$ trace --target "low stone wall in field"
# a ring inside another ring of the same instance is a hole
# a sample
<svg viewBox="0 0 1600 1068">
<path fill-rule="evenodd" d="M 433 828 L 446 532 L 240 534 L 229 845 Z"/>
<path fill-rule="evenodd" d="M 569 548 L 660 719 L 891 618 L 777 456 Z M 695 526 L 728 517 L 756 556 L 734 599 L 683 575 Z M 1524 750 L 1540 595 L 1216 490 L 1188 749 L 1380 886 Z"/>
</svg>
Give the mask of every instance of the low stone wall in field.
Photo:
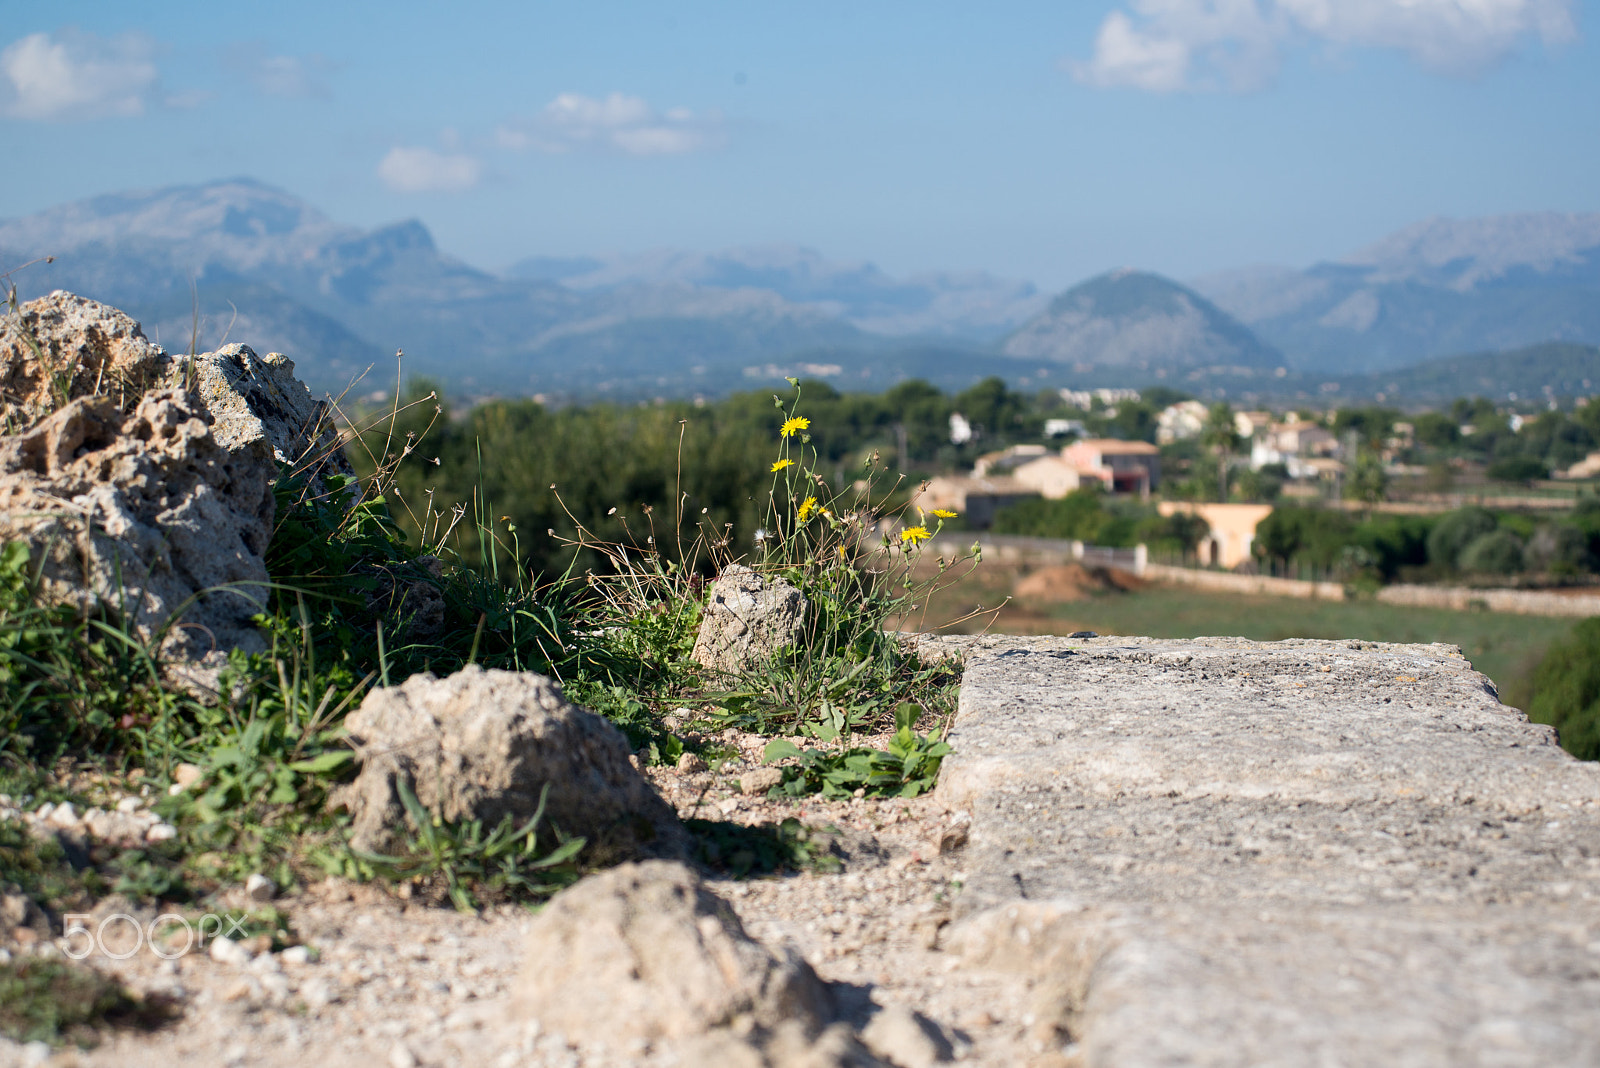
<svg viewBox="0 0 1600 1068">
<path fill-rule="evenodd" d="M 1458 610 L 1485 610 L 1504 613 L 1564 617 L 1586 617 L 1600 615 L 1600 592 L 1566 593 L 1556 591 L 1396 585 L 1380 589 L 1376 596 L 1379 601 L 1390 604 Z"/>
<path fill-rule="evenodd" d="M 1318 582 L 1153 564 L 1147 564 L 1142 576 L 1153 581 L 1193 587 L 1216 592 L 1340 601 L 1346 600 L 1346 589 L 1337 582 Z"/>
</svg>

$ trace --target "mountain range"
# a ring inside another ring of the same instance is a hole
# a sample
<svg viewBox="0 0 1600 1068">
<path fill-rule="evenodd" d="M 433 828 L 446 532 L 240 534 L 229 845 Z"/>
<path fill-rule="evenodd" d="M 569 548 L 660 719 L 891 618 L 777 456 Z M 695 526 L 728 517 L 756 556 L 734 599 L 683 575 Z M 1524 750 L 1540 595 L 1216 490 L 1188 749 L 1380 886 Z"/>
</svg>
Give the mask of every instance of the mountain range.
<svg viewBox="0 0 1600 1068">
<path fill-rule="evenodd" d="M 880 389 L 911 374 L 959 388 L 988 373 L 1039 386 L 1169 384 L 1261 391 L 1327 377 L 1395 371 L 1435 357 L 1554 341 L 1600 343 L 1600 215 L 1526 215 L 1423 222 L 1342 260 L 1305 269 L 1251 268 L 1180 283 L 1140 270 L 1112 270 L 1052 298 L 1029 283 L 976 272 L 892 277 L 869 262 L 835 262 L 801 246 L 769 245 L 704 253 L 664 250 L 632 256 L 531 257 L 495 274 L 441 252 L 418 220 L 365 230 L 338 223 L 285 192 L 244 178 L 201 185 L 103 196 L 0 222 L 0 271 L 53 254 L 11 275 L 23 300 L 61 287 L 123 307 L 171 351 L 213 348 L 225 338 L 288 353 L 318 388 L 341 389 L 371 366 L 360 393 L 393 384 L 395 350 L 405 349 L 404 372 L 431 376 L 453 393 L 640 396 L 726 392 L 798 373 L 849 388 Z"/>
</svg>

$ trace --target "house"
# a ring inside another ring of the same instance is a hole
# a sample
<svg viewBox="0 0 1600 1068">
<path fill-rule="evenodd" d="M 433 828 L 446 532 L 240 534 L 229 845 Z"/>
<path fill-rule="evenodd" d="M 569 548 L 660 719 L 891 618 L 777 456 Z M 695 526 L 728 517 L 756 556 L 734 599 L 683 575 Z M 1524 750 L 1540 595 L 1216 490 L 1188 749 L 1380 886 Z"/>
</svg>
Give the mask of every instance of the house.
<svg viewBox="0 0 1600 1068">
<path fill-rule="evenodd" d="M 1234 413 L 1234 421 L 1235 431 L 1238 436 L 1253 440 L 1258 432 L 1263 431 L 1272 425 L 1273 419 L 1272 413 L 1265 411 L 1239 411 Z"/>
<path fill-rule="evenodd" d="M 1085 478 L 1098 478 L 1109 492 L 1138 493 L 1144 499 L 1159 482 L 1159 448 L 1147 442 L 1112 439 L 1087 439 L 1067 445 L 1062 451 L 1062 458 Z"/>
<path fill-rule="evenodd" d="M 1272 506 L 1259 504 L 1214 504 L 1179 502 L 1161 502 L 1157 508 L 1162 517 L 1180 513 L 1196 515 L 1208 522 L 1210 530 L 1197 548 L 1202 564 L 1231 570 L 1250 560 L 1257 525 L 1273 511 Z"/>
<path fill-rule="evenodd" d="M 1286 466 L 1291 477 L 1298 479 L 1316 477 L 1320 472 L 1311 460 L 1334 458 L 1339 451 L 1337 438 L 1330 431 L 1314 422 L 1300 419 L 1292 413 L 1282 422 L 1270 424 L 1257 433 L 1252 441 L 1250 466 L 1255 471 L 1268 464 L 1282 464 Z"/>
<path fill-rule="evenodd" d="M 1208 410 L 1204 404 L 1193 399 L 1176 403 L 1162 410 L 1157 416 L 1157 442 L 1167 444 L 1196 437 L 1202 432 L 1208 416 Z"/>
<path fill-rule="evenodd" d="M 1023 500 L 1038 498 L 1041 494 L 1036 490 L 1023 485 L 1014 478 L 1005 476 L 987 477 L 939 476 L 930 480 L 911 500 L 912 506 L 929 513 L 938 508 L 958 512 L 972 529 L 985 529 L 992 524 L 994 516 L 1000 509 Z"/>
<path fill-rule="evenodd" d="M 1046 446 L 1038 444 L 1018 444 L 1004 449 L 983 454 L 976 459 L 972 473 L 974 477 L 981 478 L 1000 473 L 1046 455 L 1049 451 Z"/>
<path fill-rule="evenodd" d="M 1589 452 L 1585 459 L 1576 463 L 1563 472 L 1558 473 L 1557 477 L 1569 479 L 1585 479 L 1600 476 L 1600 451 Z"/>
<path fill-rule="evenodd" d="M 1033 490 L 1046 499 L 1061 499 L 1081 487 L 1084 476 L 1076 467 L 1060 456 L 1046 455 L 1019 466 L 1014 471 L 1012 477 L 1018 484 Z"/>
</svg>

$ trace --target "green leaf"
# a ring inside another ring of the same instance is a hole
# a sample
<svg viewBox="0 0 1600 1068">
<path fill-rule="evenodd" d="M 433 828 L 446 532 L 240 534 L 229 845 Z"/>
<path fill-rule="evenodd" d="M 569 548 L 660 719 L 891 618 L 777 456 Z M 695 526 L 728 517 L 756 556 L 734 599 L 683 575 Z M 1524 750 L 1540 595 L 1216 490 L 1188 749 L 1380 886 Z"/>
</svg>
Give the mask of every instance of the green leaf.
<svg viewBox="0 0 1600 1068">
<path fill-rule="evenodd" d="M 304 774 L 323 774 L 344 765 L 354 758 L 354 753 L 348 750 L 335 750 L 323 753 L 311 759 L 294 762 L 287 766 L 294 771 Z"/>
<path fill-rule="evenodd" d="M 801 757 L 802 751 L 793 743 L 785 739 L 779 738 L 769 742 L 763 751 L 763 761 L 770 764 L 781 760 Z"/>
</svg>

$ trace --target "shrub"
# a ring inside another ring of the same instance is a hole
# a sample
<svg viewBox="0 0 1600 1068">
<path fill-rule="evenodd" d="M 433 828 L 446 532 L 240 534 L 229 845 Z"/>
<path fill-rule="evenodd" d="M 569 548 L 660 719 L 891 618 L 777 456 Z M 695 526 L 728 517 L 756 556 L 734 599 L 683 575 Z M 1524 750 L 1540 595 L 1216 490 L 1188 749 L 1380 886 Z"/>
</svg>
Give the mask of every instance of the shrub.
<svg viewBox="0 0 1600 1068">
<path fill-rule="evenodd" d="M 1461 554 L 1466 547 L 1478 538 L 1495 530 L 1498 524 L 1493 514 L 1482 508 L 1468 507 L 1448 513 L 1437 522 L 1427 539 L 1427 552 L 1429 563 L 1445 569 L 1459 568 Z"/>
<path fill-rule="evenodd" d="M 1549 478 L 1549 466 L 1543 460 L 1522 456 L 1516 456 L 1497 460 L 1490 464 L 1486 471 L 1487 477 L 1493 480 L 1522 483 L 1529 483 L 1535 480 Z"/>
<path fill-rule="evenodd" d="M 1529 568 L 1561 574 L 1573 574 L 1588 567 L 1594 562 L 1590 552 L 1588 535 L 1583 529 L 1572 523 L 1553 523 L 1540 526 L 1526 545 L 1525 560 Z"/>
<path fill-rule="evenodd" d="M 1600 760 L 1600 616 L 1579 622 L 1566 640 L 1556 644 L 1546 654 L 1534 673 L 1533 694 L 1528 713 L 1532 721 L 1554 726 L 1560 734 L 1562 747 L 1581 760 Z"/>
<path fill-rule="evenodd" d="M 1521 540 L 1510 532 L 1497 530 L 1480 536 L 1472 541 L 1460 554 L 1460 569 L 1469 572 L 1497 574 L 1511 574 L 1523 569 L 1523 548 Z"/>
<path fill-rule="evenodd" d="M 1108 544 L 1101 532 L 1111 517 L 1103 506 L 1102 494 L 1095 488 L 1082 488 L 1056 500 L 1034 499 L 1022 501 L 997 511 L 991 530 L 997 534 L 1074 539 L 1097 544 Z"/>
</svg>

